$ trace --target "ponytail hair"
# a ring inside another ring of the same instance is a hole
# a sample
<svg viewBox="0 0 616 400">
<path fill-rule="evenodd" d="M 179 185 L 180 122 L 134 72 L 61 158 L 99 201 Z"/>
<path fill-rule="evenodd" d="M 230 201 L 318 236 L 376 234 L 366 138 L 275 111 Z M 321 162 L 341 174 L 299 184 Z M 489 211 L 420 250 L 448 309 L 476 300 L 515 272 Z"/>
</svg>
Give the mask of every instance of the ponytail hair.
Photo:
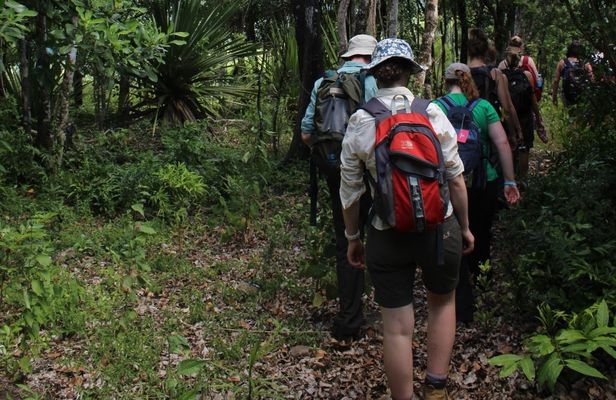
<svg viewBox="0 0 616 400">
<path fill-rule="evenodd" d="M 479 92 L 475 83 L 470 73 L 458 70 L 455 73 L 457 77 L 456 79 L 446 79 L 446 84 L 448 88 L 450 88 L 455 85 L 458 86 L 468 101 L 472 101 L 480 97 Z"/>
</svg>

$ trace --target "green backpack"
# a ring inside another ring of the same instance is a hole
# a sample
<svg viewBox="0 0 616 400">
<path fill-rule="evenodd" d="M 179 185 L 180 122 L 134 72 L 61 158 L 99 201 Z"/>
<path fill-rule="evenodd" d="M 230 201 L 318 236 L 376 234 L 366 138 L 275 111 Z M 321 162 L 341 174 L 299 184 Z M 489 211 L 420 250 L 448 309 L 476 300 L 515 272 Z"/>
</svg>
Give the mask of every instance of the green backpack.
<svg viewBox="0 0 616 400">
<path fill-rule="evenodd" d="M 341 145 L 350 116 L 364 103 L 364 87 L 366 72 L 350 73 L 338 73 L 334 71 L 328 71 L 318 89 L 315 110 L 316 139 L 313 149 L 313 157 L 322 173 L 339 173 Z"/>
</svg>

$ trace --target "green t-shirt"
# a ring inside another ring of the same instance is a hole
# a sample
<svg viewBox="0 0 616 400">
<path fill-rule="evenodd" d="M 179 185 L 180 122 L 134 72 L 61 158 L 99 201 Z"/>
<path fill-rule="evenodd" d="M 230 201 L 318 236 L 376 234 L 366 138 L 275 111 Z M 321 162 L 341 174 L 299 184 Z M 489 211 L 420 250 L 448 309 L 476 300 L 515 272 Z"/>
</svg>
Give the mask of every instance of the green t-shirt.
<svg viewBox="0 0 616 400">
<path fill-rule="evenodd" d="M 480 139 L 483 149 L 483 154 L 489 155 L 491 151 L 490 147 L 489 128 L 488 128 L 490 124 L 500 121 L 500 117 L 492 105 L 486 99 L 480 99 L 479 101 L 473 110 L 473 119 L 475 123 L 480 130 Z M 452 102 L 456 105 L 462 106 L 467 103 L 467 99 L 463 93 L 451 93 L 447 95 Z M 498 179 L 498 173 L 494 167 L 487 161 L 487 180 L 492 181 Z M 446 113 L 445 107 L 439 102 L 434 102 Z"/>
</svg>

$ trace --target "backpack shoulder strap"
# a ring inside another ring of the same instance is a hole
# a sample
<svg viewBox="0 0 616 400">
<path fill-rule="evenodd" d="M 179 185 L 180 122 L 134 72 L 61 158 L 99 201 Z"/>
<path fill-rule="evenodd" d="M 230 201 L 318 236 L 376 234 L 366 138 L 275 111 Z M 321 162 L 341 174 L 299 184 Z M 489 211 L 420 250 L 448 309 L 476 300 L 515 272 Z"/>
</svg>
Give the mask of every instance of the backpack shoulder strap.
<svg viewBox="0 0 616 400">
<path fill-rule="evenodd" d="M 362 70 L 358 73 L 358 78 L 360 82 L 361 86 L 361 93 L 360 106 L 364 104 L 365 102 L 365 85 L 366 79 L 368 72 L 367 70 Z"/>
<path fill-rule="evenodd" d="M 418 98 L 417 97 L 413 99 L 411 106 L 411 112 L 416 113 L 418 113 L 428 118 L 427 109 L 431 103 L 431 100 Z"/>
<path fill-rule="evenodd" d="M 455 105 L 447 95 L 445 96 L 443 96 L 435 101 L 439 102 L 445 109 L 447 114 L 449 112 L 451 108 L 455 107 Z"/>
<path fill-rule="evenodd" d="M 529 57 L 527 55 L 523 55 L 525 56 L 522 56 L 522 66 L 525 67 L 529 66 Z"/>
<path fill-rule="evenodd" d="M 474 109 L 478 104 L 480 102 L 481 98 L 477 98 L 472 101 L 473 102 L 467 103 L 466 108 L 467 106 L 468 111 L 472 113 Z"/>
<path fill-rule="evenodd" d="M 375 118 L 377 124 L 386 118 L 391 115 L 391 110 L 381 101 L 378 98 L 374 97 L 366 103 L 363 106 L 359 107 L 368 113 Z"/>
</svg>

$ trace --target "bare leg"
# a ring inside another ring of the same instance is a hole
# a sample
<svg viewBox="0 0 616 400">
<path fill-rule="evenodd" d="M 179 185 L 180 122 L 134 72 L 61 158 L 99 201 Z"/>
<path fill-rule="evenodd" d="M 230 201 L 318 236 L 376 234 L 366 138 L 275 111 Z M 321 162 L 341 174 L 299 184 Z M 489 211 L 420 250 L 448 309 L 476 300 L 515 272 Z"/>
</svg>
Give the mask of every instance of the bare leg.
<svg viewBox="0 0 616 400">
<path fill-rule="evenodd" d="M 529 166 L 529 151 L 527 150 L 525 151 L 520 151 L 518 155 L 518 163 L 517 167 L 518 167 L 517 175 L 521 178 L 525 178 L 528 172 Z"/>
<path fill-rule="evenodd" d="M 427 372 L 435 376 L 443 377 L 447 375 L 449 367 L 455 336 L 456 321 L 455 312 L 455 291 L 444 295 L 433 293 L 428 291 L 427 297 L 428 305 L 428 314 L 427 349 L 428 355 L 427 368 Z"/>
<path fill-rule="evenodd" d="M 384 330 L 384 344 L 383 346 L 385 371 L 393 399 L 412 399 L 413 395 L 413 384 L 412 341 L 414 326 L 414 311 L 412 305 L 396 308 L 381 308 Z M 454 328 L 455 326 L 455 308 L 454 310 Z"/>
</svg>

